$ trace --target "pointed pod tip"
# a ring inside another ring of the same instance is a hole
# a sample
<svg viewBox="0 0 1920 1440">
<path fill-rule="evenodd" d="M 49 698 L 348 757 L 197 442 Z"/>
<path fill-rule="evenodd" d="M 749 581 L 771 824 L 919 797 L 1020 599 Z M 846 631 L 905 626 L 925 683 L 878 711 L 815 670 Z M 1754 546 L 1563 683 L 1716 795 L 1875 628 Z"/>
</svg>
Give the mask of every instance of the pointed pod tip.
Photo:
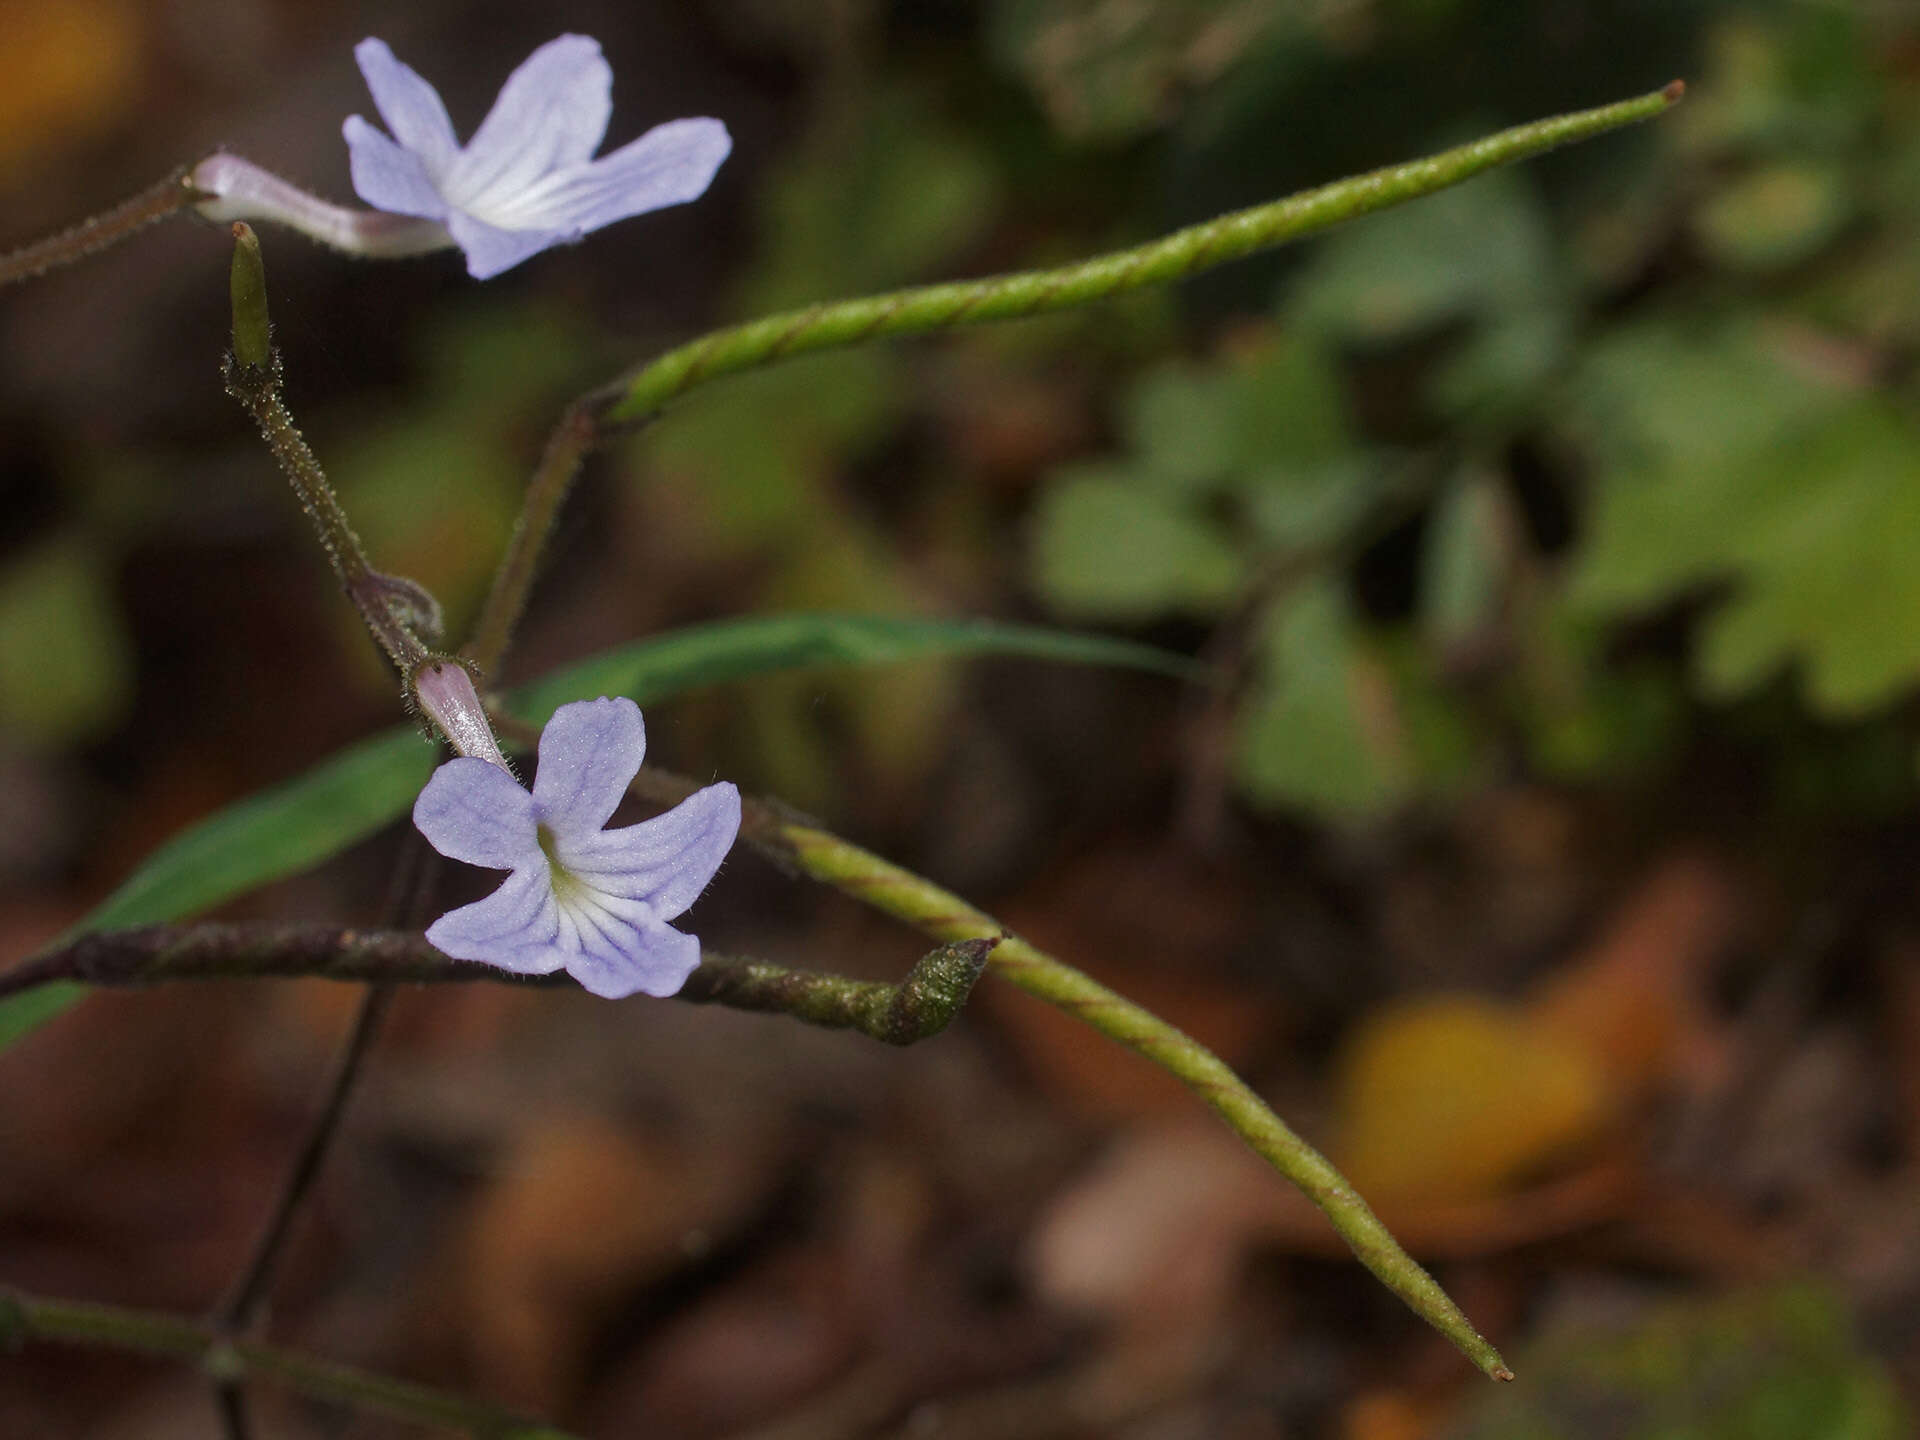
<svg viewBox="0 0 1920 1440">
<path fill-rule="evenodd" d="M 258 238 L 245 222 L 233 222 L 234 251 L 230 280 L 232 312 L 232 344 L 235 360 L 244 367 L 266 368 L 271 361 L 270 326 L 265 286 L 264 265 Z"/>
<path fill-rule="evenodd" d="M 1685 97 L 1687 86 L 1684 79 L 1676 78 L 1663 88 L 1661 92 L 1663 98 L 1669 105 L 1676 104 Z"/>
</svg>

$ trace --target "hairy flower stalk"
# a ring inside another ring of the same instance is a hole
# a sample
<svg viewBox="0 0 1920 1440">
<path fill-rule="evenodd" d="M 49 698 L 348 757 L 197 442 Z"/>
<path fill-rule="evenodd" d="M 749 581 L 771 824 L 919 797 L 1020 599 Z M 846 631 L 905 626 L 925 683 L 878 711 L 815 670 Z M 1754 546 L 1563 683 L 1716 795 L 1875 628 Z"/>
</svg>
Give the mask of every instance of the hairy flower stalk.
<svg viewBox="0 0 1920 1440">
<path fill-rule="evenodd" d="M 177 172 L 115 207 L 70 228 L 0 256 L 0 288 L 45 274 L 117 245 L 160 220 L 192 207 L 200 196 L 184 172 Z"/>
</svg>

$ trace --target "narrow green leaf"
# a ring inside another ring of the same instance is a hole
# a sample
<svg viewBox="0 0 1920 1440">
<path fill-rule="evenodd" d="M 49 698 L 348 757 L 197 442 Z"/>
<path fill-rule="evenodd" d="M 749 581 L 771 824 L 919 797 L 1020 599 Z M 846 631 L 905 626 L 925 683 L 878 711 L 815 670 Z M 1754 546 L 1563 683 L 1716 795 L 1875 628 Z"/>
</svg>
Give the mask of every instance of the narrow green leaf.
<svg viewBox="0 0 1920 1440">
<path fill-rule="evenodd" d="M 987 622 L 824 615 L 785 615 L 727 621 L 675 631 L 578 662 L 515 692 L 508 701 L 513 712 L 538 724 L 568 700 L 622 694 L 644 704 L 708 685 L 803 667 L 876 665 L 940 655 L 996 655 L 1145 669 L 1192 680 L 1205 673 L 1195 662 L 1153 647 L 1097 636 Z M 87 931 L 163 923 L 191 916 L 263 885 L 313 866 L 374 833 L 404 812 L 435 766 L 435 751 L 411 728 L 395 727 L 344 751 L 304 775 L 220 810 L 163 845 L 69 935 Z M 0 1049 L 58 1013 L 86 993 L 82 986 L 58 984 L 0 1001 Z"/>
<path fill-rule="evenodd" d="M 63 939 L 82 932 L 163 923 L 191 915 L 272 881 L 314 865 L 388 824 L 431 774 L 436 752 L 412 729 L 394 728 L 348 749 L 303 776 L 229 806 L 169 840 Z M 62 983 L 0 1000 L 0 1049 L 8 1045 L 85 995 L 85 987 Z"/>
<path fill-rule="evenodd" d="M 164 844 L 82 923 L 88 931 L 168 922 L 198 912 L 281 877 L 307 869 L 382 828 L 423 785 L 436 764 L 436 752 L 412 729 L 394 728 L 346 750 L 301 777 L 235 803 Z"/>
<path fill-rule="evenodd" d="M 642 705 L 698 688 L 770 672 L 816 667 L 869 666 L 940 656 L 1003 656 L 1148 670 L 1191 681 L 1205 677 L 1204 667 L 1171 652 L 1137 643 L 1046 628 L 973 620 L 961 621 L 843 615 L 803 614 L 743 618 L 690 627 L 618 648 L 561 670 L 513 693 L 511 711 L 532 723 L 543 723 L 561 703 L 599 695 L 626 695 Z"/>
</svg>

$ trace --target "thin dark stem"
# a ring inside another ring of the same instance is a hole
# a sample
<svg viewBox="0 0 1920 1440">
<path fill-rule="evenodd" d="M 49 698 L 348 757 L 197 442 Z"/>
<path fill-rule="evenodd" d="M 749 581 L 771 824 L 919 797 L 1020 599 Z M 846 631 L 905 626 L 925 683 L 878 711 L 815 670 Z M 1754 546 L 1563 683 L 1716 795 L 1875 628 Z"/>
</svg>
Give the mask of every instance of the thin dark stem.
<svg viewBox="0 0 1920 1440">
<path fill-rule="evenodd" d="M 98 253 L 132 236 L 157 221 L 192 205 L 199 197 L 186 178 L 186 171 L 182 168 L 118 206 L 55 235 L 31 243 L 0 256 L 0 288 L 35 277 Z"/>
<path fill-rule="evenodd" d="M 527 490 L 512 534 L 464 654 L 476 664 L 483 675 L 492 676 L 506 652 L 536 580 L 547 540 L 585 459 L 599 437 L 595 400 L 590 397 L 572 402 L 554 428 Z"/>
<path fill-rule="evenodd" d="M 384 1022 L 394 994 L 392 982 L 371 984 L 365 992 L 321 1106 L 283 1183 L 272 1212 L 248 1261 L 213 1317 L 224 1335 L 236 1335 L 250 1328 L 270 1293 L 290 1234 L 336 1137 L 367 1055 Z M 437 858 L 418 835 L 410 832 L 402 843 L 384 911 L 391 920 L 404 923 L 417 919 L 430 903 L 438 872 Z M 240 1375 L 215 1376 L 216 1399 L 228 1430 L 227 1440 L 248 1440 L 245 1398 Z"/>
<path fill-rule="evenodd" d="M 223 1381 L 216 1384 L 214 1394 L 225 1440 L 250 1440 L 252 1432 L 245 1392 L 237 1382 Z"/>
<path fill-rule="evenodd" d="M 216 1320 L 225 1333 L 240 1333 L 250 1327 L 269 1292 L 290 1231 L 325 1161 L 358 1079 L 365 1058 L 384 1021 L 395 991 L 390 984 L 369 985 L 334 1071 L 324 1101 L 287 1176 L 271 1216 L 260 1235 L 248 1263 L 232 1290 L 216 1311 Z"/>
<path fill-rule="evenodd" d="M 45 1298 L 0 1288 L 0 1354 L 34 1341 L 144 1354 L 194 1364 L 225 1379 L 244 1378 L 275 1381 L 304 1396 L 361 1412 L 467 1434 L 477 1440 L 574 1440 L 565 1432 L 512 1414 L 466 1396 L 433 1389 L 248 1340 L 226 1338 L 210 1325 L 178 1316 L 93 1303 Z"/>
<path fill-rule="evenodd" d="M 525 976 L 447 958 L 414 932 L 344 930 L 328 927 L 256 927 L 211 923 L 91 933 L 0 975 L 0 997 L 59 982 L 121 987 L 210 979 L 307 977 L 382 984 L 490 982 L 552 987 L 574 984 L 566 974 Z M 708 952 L 674 1000 L 785 1015 L 820 1027 L 854 1030 L 887 1043 L 905 1045 L 940 1033 L 963 1005 L 998 941 L 987 935 L 943 945 L 923 955 L 898 983 L 867 981 Z"/>
</svg>

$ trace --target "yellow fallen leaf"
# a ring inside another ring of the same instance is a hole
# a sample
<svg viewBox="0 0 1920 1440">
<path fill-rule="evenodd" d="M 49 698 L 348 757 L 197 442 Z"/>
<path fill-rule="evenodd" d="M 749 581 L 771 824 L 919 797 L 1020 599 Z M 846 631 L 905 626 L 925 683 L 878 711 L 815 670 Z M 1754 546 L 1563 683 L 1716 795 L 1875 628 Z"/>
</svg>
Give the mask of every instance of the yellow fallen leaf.
<svg viewBox="0 0 1920 1440">
<path fill-rule="evenodd" d="M 1493 1194 L 1599 1133 L 1614 1107 L 1604 1072 L 1586 1049 L 1515 1008 L 1479 996 L 1445 995 L 1415 998 L 1389 1007 L 1363 1021 L 1341 1058 L 1337 1078 L 1341 1141 L 1335 1157 L 1353 1184 L 1371 1201 L 1460 1200 Z"/>
</svg>

